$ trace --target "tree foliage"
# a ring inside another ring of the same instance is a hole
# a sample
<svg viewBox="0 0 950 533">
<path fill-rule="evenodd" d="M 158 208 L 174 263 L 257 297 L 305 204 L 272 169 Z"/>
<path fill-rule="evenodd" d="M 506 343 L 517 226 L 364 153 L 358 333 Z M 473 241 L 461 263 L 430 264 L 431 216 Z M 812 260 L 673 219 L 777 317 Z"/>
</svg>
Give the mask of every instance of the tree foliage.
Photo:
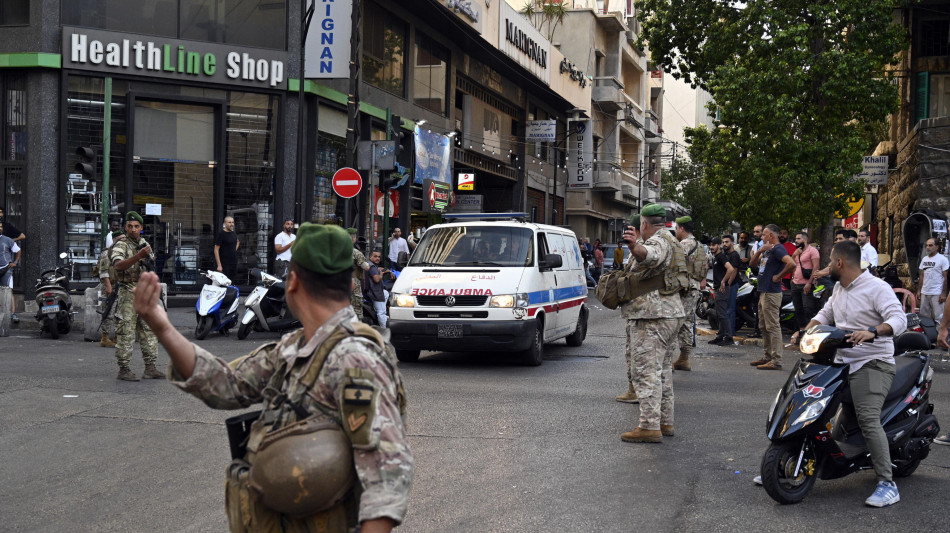
<svg viewBox="0 0 950 533">
<path fill-rule="evenodd" d="M 774 223 L 791 228 L 824 226 L 843 208 L 848 197 L 863 195 L 863 183 L 852 179 L 861 169 L 861 158 L 871 152 L 888 116 L 899 102 L 891 68 L 906 45 L 906 36 L 892 17 L 899 0 L 845 0 L 827 1 L 785 0 L 641 0 L 639 15 L 643 29 L 641 39 L 648 41 L 654 63 L 667 72 L 711 93 L 718 116 L 711 129 L 697 128 L 686 130 L 692 159 L 703 167 L 709 201 L 731 207 L 732 216 L 746 228 L 756 223 Z"/>
<path fill-rule="evenodd" d="M 521 11 L 532 23 L 533 26 L 540 31 L 545 32 L 548 40 L 553 39 L 554 34 L 558 25 L 562 22 L 567 13 L 567 7 L 562 0 L 528 0 Z"/>
<path fill-rule="evenodd" d="M 687 209 L 694 221 L 695 227 L 695 236 L 720 236 L 729 229 L 732 219 L 729 206 L 724 204 L 710 201 L 708 193 L 704 184 L 704 173 L 701 166 L 685 158 L 675 158 L 669 170 L 664 170 L 661 186 L 661 197 L 675 201 Z"/>
</svg>

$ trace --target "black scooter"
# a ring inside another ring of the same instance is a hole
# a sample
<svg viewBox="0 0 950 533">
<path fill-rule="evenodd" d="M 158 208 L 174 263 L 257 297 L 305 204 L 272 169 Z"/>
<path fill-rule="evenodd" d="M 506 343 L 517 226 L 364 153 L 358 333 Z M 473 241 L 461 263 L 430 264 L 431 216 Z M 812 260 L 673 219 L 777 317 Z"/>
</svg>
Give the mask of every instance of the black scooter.
<svg viewBox="0 0 950 533">
<path fill-rule="evenodd" d="M 815 325 L 806 332 L 801 343 L 801 351 L 813 357 L 811 361 L 801 359 L 776 397 L 768 415 L 767 436 L 772 442 L 762 458 L 761 481 L 768 495 L 781 504 L 793 504 L 802 501 L 818 479 L 833 479 L 873 467 L 863 436 L 858 426 L 848 383 L 849 365 L 833 363 L 837 349 L 852 347 L 845 337 L 849 332 L 831 326 Z M 929 396 L 933 372 L 928 354 L 917 350 L 929 349 L 929 343 L 918 332 L 906 332 L 895 338 L 897 372 L 883 406 L 881 420 L 888 439 L 894 477 L 910 476 L 929 454 L 931 444 L 940 431 Z"/>
<path fill-rule="evenodd" d="M 35 288 L 37 308 L 36 320 L 41 323 L 41 333 L 48 331 L 52 339 L 57 339 L 60 334 L 68 334 L 71 330 L 73 319 L 72 302 L 69 292 L 69 280 L 72 263 L 66 262 L 51 269 L 43 271 L 36 283 Z M 65 251 L 59 255 L 61 260 L 67 258 Z"/>
</svg>

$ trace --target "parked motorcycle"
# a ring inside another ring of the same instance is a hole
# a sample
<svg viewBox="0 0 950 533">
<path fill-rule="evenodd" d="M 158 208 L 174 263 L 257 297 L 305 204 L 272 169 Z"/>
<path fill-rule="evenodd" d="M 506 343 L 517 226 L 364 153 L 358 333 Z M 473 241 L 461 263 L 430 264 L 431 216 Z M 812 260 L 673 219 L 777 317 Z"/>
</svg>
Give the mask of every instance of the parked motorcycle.
<svg viewBox="0 0 950 533">
<path fill-rule="evenodd" d="M 891 260 L 882 265 L 877 268 L 877 275 L 889 285 L 893 288 L 904 288 L 901 280 L 899 276 L 897 267 Z"/>
<path fill-rule="evenodd" d="M 261 281 L 244 301 L 245 310 L 238 331 L 238 339 L 243 340 L 253 331 L 261 332 L 266 331 L 280 332 L 298 328 L 302 325 L 292 314 L 285 301 L 285 284 L 282 280 L 259 269 L 252 269 L 250 273 L 251 277 L 260 277 Z"/>
<path fill-rule="evenodd" d="M 42 272 L 35 285 L 35 298 L 38 308 L 35 319 L 41 323 L 41 332 L 49 332 L 52 339 L 57 339 L 62 334 L 68 334 L 71 330 L 73 320 L 72 301 L 69 295 L 69 272 L 72 266 L 72 262 L 67 262 Z M 61 260 L 67 258 L 65 251 L 58 256 Z"/>
<path fill-rule="evenodd" d="M 938 333 L 938 324 L 932 318 L 921 316 L 917 313 L 907 313 L 907 330 L 918 332 L 925 336 L 931 346 L 936 344 Z"/>
<path fill-rule="evenodd" d="M 753 329 L 757 329 L 757 304 L 758 300 L 757 279 L 750 276 L 747 282 L 741 285 L 737 293 L 736 306 L 735 331 L 739 331 L 743 326 Z M 780 326 L 787 331 L 792 332 L 797 331 L 797 323 L 795 317 L 795 311 L 790 291 L 783 290 L 780 311 Z M 713 310 L 709 314 L 710 328 L 718 329 L 718 318 Z"/>
<path fill-rule="evenodd" d="M 837 349 L 852 347 L 846 337 L 850 332 L 826 325 L 815 325 L 806 332 L 801 342 L 801 352 L 812 356 L 811 361 L 800 360 L 775 398 L 768 415 L 767 434 L 771 444 L 762 458 L 761 480 L 768 495 L 781 504 L 799 503 L 808 494 L 817 479 L 836 479 L 858 471 L 874 468 L 865 440 L 858 426 L 848 382 L 849 365 L 833 363 Z M 910 476 L 928 455 L 932 441 L 940 432 L 929 395 L 933 373 L 928 353 L 919 351 L 929 346 L 918 332 L 905 332 L 894 340 L 897 372 L 882 409 L 881 420 L 888 439 L 894 477 Z"/>
<path fill-rule="evenodd" d="M 231 280 L 221 272 L 206 270 L 208 271 L 198 271 L 212 282 L 203 286 L 196 304 L 196 323 L 195 338 L 202 341 L 211 331 L 218 331 L 223 334 L 228 335 L 231 327 L 236 323 L 240 292 L 236 286 L 231 285 Z"/>
<path fill-rule="evenodd" d="M 700 295 L 695 312 L 697 317 L 700 319 L 705 319 L 709 318 L 710 314 L 715 314 L 715 292 L 710 289 L 708 283 L 706 288 L 700 290 Z"/>
</svg>

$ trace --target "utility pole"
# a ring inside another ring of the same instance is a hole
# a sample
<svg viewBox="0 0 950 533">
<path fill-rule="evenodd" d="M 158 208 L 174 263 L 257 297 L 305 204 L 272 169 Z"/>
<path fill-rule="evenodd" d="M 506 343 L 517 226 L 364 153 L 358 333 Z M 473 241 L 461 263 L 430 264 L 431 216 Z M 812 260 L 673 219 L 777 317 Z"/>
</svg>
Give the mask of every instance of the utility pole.
<svg viewBox="0 0 950 533">
<path fill-rule="evenodd" d="M 356 168 L 356 158 L 357 144 L 360 138 L 359 111 L 359 85 L 361 81 L 361 22 L 362 0 L 353 0 L 351 19 L 351 33 L 350 42 L 351 46 L 350 69 L 349 91 L 347 99 L 347 106 L 348 120 L 346 140 L 346 165 L 351 168 Z M 344 203 L 344 225 L 349 226 L 351 217 L 351 203 L 348 198 Z M 372 182 L 372 178 L 366 182 Z"/>
</svg>

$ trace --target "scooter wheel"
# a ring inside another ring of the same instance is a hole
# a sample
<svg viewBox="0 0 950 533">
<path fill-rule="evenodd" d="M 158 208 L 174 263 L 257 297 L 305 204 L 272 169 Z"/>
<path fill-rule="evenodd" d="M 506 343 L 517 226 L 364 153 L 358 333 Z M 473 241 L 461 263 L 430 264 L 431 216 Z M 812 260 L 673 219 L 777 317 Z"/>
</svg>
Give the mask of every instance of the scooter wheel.
<svg viewBox="0 0 950 533">
<path fill-rule="evenodd" d="M 913 474 L 921 463 L 922 459 L 919 457 L 908 462 L 902 462 L 897 464 L 893 471 L 893 477 L 898 478 L 907 477 Z"/>
<path fill-rule="evenodd" d="M 804 445 L 803 441 L 788 441 L 770 445 L 762 459 L 761 470 L 761 475 L 763 486 L 770 497 L 780 504 L 795 504 L 801 502 L 813 486 L 818 476 L 817 463 L 814 451 L 810 446 L 806 449 L 797 473 L 795 471 L 799 463 L 799 456 Z"/>
<path fill-rule="evenodd" d="M 253 323 L 244 324 L 242 323 L 238 329 L 237 338 L 240 340 L 244 340 L 248 336 L 252 329 Z"/>
<path fill-rule="evenodd" d="M 196 339 L 201 340 L 205 338 L 210 332 L 213 326 L 213 320 L 208 316 L 201 316 L 199 320 L 195 330 L 195 335 Z"/>
<path fill-rule="evenodd" d="M 44 325 L 45 329 L 49 332 L 52 339 L 58 339 L 59 335 L 59 331 L 55 320 L 48 317 L 44 319 Z"/>
</svg>

